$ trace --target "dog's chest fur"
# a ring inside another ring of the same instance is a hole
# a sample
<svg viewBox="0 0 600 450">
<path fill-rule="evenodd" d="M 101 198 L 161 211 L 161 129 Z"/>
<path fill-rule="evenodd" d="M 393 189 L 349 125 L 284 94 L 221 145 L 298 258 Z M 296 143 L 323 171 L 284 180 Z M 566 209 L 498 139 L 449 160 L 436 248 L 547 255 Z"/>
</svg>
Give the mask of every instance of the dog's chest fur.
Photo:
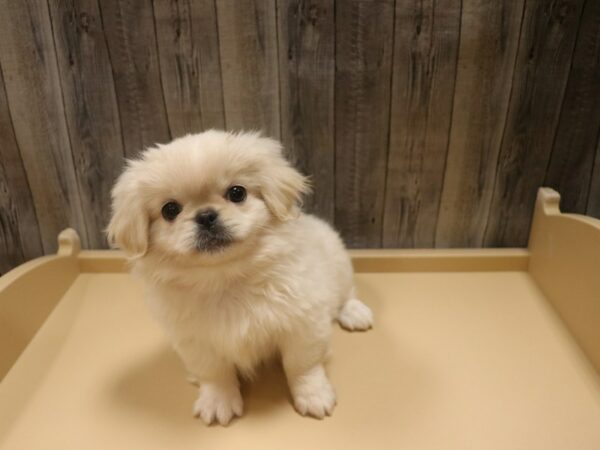
<svg viewBox="0 0 600 450">
<path fill-rule="evenodd" d="M 199 271 L 195 283 L 186 289 L 167 283 L 162 283 L 149 290 L 148 301 L 157 319 L 162 322 L 176 345 L 178 342 L 191 341 L 198 345 L 199 351 L 204 347 L 234 363 L 244 372 L 250 372 L 261 361 L 277 351 L 277 344 L 283 334 L 294 332 L 293 328 L 302 322 L 309 305 L 301 298 L 299 286 L 295 286 L 293 280 L 278 276 L 271 272 L 232 280 L 228 283 L 214 283 L 210 276 Z"/>
</svg>

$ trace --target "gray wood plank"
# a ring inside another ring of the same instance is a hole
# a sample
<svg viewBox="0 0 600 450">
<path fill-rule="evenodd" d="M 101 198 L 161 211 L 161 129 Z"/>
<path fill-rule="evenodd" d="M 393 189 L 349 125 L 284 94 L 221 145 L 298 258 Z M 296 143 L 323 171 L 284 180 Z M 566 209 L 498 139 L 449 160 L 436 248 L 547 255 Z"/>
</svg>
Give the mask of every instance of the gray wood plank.
<svg viewBox="0 0 600 450">
<path fill-rule="evenodd" d="M 385 170 L 388 146 L 390 94 L 393 42 L 394 2 L 375 2 L 350 1 L 336 3 L 336 43 L 335 118 L 336 160 L 335 223 L 348 245 L 352 247 L 377 247 L 381 246 L 385 180 Z"/>
<path fill-rule="evenodd" d="M 383 231 L 383 247 L 434 247 L 435 233 L 443 183 L 451 120 L 460 27 L 460 3 L 453 0 L 425 1 L 396 1 L 396 14 L 390 135 Z"/>
<path fill-rule="evenodd" d="M 110 190 L 124 163 L 124 155 L 117 102 L 111 67 L 97 0 L 64 0 L 59 2 L 49 2 L 66 116 L 79 190 L 90 246 L 94 248 L 107 247 L 104 232 L 110 213 Z"/>
<path fill-rule="evenodd" d="M 492 2 L 485 0 L 463 0 L 462 4 L 460 41 L 449 148 L 436 233 L 436 247 L 477 247 L 482 245 L 486 221 L 494 184 L 494 175 L 509 99 L 523 7 L 523 0 L 507 2 Z"/>
<path fill-rule="evenodd" d="M 543 184 L 552 146 L 572 58 L 573 50 L 584 0 L 567 0 L 560 2 L 544 0 L 533 0 L 526 3 L 523 24 L 507 121 L 497 167 L 496 181 L 485 236 L 485 246 L 523 246 L 527 244 L 531 219 L 538 188 Z"/>
<path fill-rule="evenodd" d="M 135 155 L 144 148 L 159 142 L 166 142 L 171 140 L 161 82 L 152 4 L 152 0 L 99 0 L 101 14 L 111 62 L 118 103 L 125 154 L 129 157 Z"/>
<path fill-rule="evenodd" d="M 74 227 L 80 234 L 83 244 L 87 245 L 87 232 L 83 216 L 67 128 L 47 2 L 28 0 L 15 2 L 0 0 L 0 62 L 2 66 L 8 101 L 16 138 L 30 185 L 41 233 L 44 252 L 54 252 L 57 246 L 56 241 L 58 233 L 68 226 Z"/>
<path fill-rule="evenodd" d="M 586 212 L 596 145 L 596 137 L 600 131 L 600 2 L 587 0 L 582 15 L 567 85 L 549 165 L 545 178 L 544 185 L 552 187 L 561 193 L 561 207 L 563 211 L 582 213 Z"/>
<path fill-rule="evenodd" d="M 223 87 L 226 127 L 232 130 L 249 129 L 260 130 L 272 137 L 280 138 L 279 92 L 276 7 L 275 0 L 221 0 L 216 2 Z"/>
<path fill-rule="evenodd" d="M 31 192 L 17 144 L 9 111 L 4 82 L 1 70 L 0 71 L 0 276 L 25 261 L 41 255 L 43 251 L 38 223 L 33 206 L 33 201 Z"/>
<path fill-rule="evenodd" d="M 178 1 L 154 0 L 154 11 L 163 91 L 171 133 L 175 137 L 212 128 L 224 128 L 224 110 L 215 4 L 214 0 L 184 0 Z"/>
<path fill-rule="evenodd" d="M 287 152 L 302 172 L 311 176 L 314 193 L 305 200 L 305 209 L 331 222 L 334 220 L 334 75 L 335 67 L 334 52 L 335 48 L 334 7 L 334 0 L 278 0 L 279 67 L 281 98 L 281 139 Z"/>
<path fill-rule="evenodd" d="M 596 152 L 591 181 L 586 214 L 596 218 L 600 218 L 600 134 L 597 140 Z"/>
</svg>

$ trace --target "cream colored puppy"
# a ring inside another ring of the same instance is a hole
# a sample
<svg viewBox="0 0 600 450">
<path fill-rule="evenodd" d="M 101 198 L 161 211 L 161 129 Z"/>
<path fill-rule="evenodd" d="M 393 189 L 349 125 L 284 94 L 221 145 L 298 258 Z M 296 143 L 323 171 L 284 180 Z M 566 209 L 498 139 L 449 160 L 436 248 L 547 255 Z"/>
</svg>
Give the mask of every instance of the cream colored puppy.
<svg viewBox="0 0 600 450">
<path fill-rule="evenodd" d="M 351 262 L 337 233 L 323 221 L 301 212 L 298 206 L 302 195 L 308 191 L 307 180 L 284 159 L 279 142 L 251 133 L 234 134 L 213 130 L 186 136 L 145 151 L 140 158 L 129 162 L 113 189 L 113 214 L 108 229 L 109 240 L 127 252 L 135 272 L 145 281 L 147 301 L 154 315 L 163 326 L 187 369 L 200 385 L 193 412 L 208 424 L 215 422 L 225 425 L 234 417 L 242 414 L 243 404 L 237 375 L 250 376 L 259 363 L 273 355 L 280 355 L 296 408 L 302 414 L 322 418 L 332 412 L 337 399 L 323 365 L 329 353 L 333 319 L 349 330 L 366 330 L 372 325 L 372 314 L 369 308 L 355 298 Z"/>
</svg>

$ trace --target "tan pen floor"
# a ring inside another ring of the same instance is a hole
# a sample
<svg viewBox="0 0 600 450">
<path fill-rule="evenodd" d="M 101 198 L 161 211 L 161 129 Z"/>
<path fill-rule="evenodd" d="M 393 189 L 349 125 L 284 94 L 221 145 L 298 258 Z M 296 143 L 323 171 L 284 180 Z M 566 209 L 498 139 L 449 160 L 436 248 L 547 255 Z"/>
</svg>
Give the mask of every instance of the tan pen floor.
<svg viewBox="0 0 600 450">
<path fill-rule="evenodd" d="M 597 376 L 526 271 L 461 273 L 357 273 L 358 292 L 376 313 L 376 328 L 366 333 L 335 332 L 333 357 L 328 370 L 338 395 L 338 405 L 332 417 L 321 421 L 300 417 L 291 407 L 282 373 L 278 368 L 264 369 L 256 382 L 244 385 L 245 415 L 226 428 L 207 427 L 190 415 L 196 393 L 158 327 L 150 320 L 141 298 L 141 288 L 129 275 L 112 273 L 81 274 L 0 385 L 0 449 L 70 449 L 354 449 L 600 449 L 600 387 Z"/>
</svg>

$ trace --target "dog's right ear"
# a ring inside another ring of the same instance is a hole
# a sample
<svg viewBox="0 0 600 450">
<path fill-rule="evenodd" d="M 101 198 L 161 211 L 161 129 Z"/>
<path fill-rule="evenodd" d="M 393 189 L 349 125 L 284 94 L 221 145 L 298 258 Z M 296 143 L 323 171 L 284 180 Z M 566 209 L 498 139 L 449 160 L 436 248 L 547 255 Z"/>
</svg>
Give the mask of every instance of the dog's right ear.
<svg viewBox="0 0 600 450">
<path fill-rule="evenodd" d="M 149 217 L 140 197 L 139 186 L 133 167 L 129 166 L 117 181 L 112 191 L 112 216 L 106 231 L 109 244 L 120 248 L 130 257 L 137 257 L 142 256 L 147 252 L 149 233 Z"/>
</svg>

